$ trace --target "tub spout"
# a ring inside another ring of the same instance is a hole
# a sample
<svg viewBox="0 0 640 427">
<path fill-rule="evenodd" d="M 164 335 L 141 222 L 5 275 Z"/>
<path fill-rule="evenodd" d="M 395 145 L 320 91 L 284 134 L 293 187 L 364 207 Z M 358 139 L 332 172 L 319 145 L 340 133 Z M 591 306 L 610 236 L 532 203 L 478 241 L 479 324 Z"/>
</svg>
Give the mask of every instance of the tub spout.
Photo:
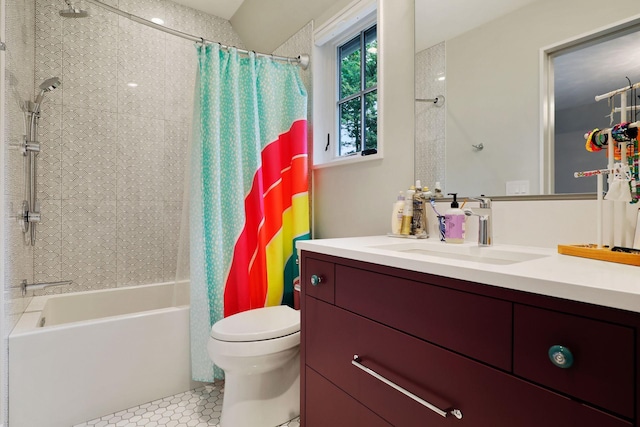
<svg viewBox="0 0 640 427">
<path fill-rule="evenodd" d="M 25 278 L 21 283 L 22 296 L 25 296 L 28 290 L 41 290 L 45 289 L 49 287 L 58 286 L 63 286 L 72 284 L 74 282 L 71 280 L 62 281 L 54 282 L 46 282 L 29 284 Z"/>
</svg>

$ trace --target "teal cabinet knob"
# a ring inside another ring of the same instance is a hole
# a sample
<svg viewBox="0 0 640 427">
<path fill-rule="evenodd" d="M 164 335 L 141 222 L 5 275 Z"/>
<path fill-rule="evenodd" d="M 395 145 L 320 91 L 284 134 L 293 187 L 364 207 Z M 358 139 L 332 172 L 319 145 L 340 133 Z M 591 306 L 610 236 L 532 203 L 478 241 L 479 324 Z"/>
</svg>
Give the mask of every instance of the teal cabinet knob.
<svg viewBox="0 0 640 427">
<path fill-rule="evenodd" d="M 318 286 L 323 280 L 322 276 L 314 275 L 312 275 L 310 280 L 312 285 L 314 286 Z"/>
<path fill-rule="evenodd" d="M 573 355 L 569 349 L 563 346 L 559 345 L 554 345 L 549 348 L 548 355 L 551 362 L 556 366 L 563 369 L 570 368 L 573 364 L 574 359 Z"/>
</svg>

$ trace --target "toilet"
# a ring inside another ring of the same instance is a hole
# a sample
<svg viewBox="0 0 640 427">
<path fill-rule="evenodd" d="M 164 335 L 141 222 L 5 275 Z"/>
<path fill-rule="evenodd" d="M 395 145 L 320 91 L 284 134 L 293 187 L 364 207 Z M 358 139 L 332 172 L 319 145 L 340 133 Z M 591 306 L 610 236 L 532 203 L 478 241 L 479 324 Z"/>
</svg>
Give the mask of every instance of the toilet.
<svg viewBox="0 0 640 427">
<path fill-rule="evenodd" d="M 300 312 L 283 305 L 255 309 L 239 313 L 220 320 L 213 325 L 207 348 L 209 356 L 216 366 L 225 371 L 225 386 L 220 427 L 272 427 L 280 425 L 298 416 L 300 408 Z"/>
</svg>

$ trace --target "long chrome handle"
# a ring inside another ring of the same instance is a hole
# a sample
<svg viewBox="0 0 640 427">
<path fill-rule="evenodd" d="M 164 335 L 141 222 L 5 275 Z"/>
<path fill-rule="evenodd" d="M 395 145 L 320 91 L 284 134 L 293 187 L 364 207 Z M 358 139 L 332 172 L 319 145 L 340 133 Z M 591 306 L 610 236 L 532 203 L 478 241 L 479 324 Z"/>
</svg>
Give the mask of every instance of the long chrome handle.
<svg viewBox="0 0 640 427">
<path fill-rule="evenodd" d="M 441 416 L 446 418 L 450 414 L 458 419 L 462 419 L 463 415 L 460 409 L 443 410 L 428 402 L 391 381 L 369 368 L 360 363 L 361 359 L 358 355 L 354 355 L 351 363 L 355 366 L 382 382 L 429 409 Z"/>
</svg>

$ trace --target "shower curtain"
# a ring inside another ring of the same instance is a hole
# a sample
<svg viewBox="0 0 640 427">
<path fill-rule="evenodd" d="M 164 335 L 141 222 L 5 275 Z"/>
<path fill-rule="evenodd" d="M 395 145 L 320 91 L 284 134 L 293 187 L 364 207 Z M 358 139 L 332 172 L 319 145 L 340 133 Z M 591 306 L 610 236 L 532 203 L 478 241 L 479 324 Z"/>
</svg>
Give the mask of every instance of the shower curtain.
<svg viewBox="0 0 640 427">
<path fill-rule="evenodd" d="M 241 58 L 235 49 L 224 50 L 215 44 L 198 46 L 199 68 L 195 94 L 191 159 L 190 198 L 191 342 L 193 380 L 208 381 L 222 377 L 222 372 L 213 366 L 206 349 L 213 323 L 229 315 L 260 307 L 293 303 L 293 284 L 298 274 L 295 241 L 310 238 L 307 169 L 307 96 L 297 66 L 250 54 Z"/>
</svg>

